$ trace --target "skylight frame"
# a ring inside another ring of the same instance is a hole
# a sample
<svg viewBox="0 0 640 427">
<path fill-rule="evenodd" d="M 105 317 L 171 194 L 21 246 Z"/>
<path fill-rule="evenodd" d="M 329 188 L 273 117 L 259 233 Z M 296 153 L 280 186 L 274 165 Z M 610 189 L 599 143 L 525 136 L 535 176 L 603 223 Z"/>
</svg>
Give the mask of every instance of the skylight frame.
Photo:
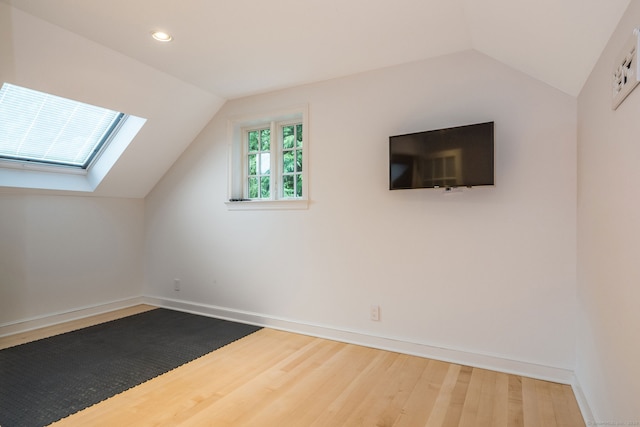
<svg viewBox="0 0 640 427">
<path fill-rule="evenodd" d="M 50 107 L 54 110 L 59 107 L 56 102 L 63 103 L 67 106 L 72 106 L 76 109 L 84 108 L 100 113 L 113 116 L 97 139 L 84 136 L 84 140 L 90 142 L 89 150 L 83 150 L 81 145 L 75 147 L 74 155 L 65 158 L 63 154 L 60 159 L 41 158 L 49 153 L 28 156 L 0 150 L 0 162 L 6 165 L 11 164 L 49 168 L 57 168 L 70 171 L 86 171 L 92 166 L 109 144 L 129 116 L 124 113 L 61 97 L 8 83 L 4 83 L 1 89 L 23 91 L 26 99 L 30 93 L 43 97 L 36 113 L 25 121 L 30 123 L 26 132 L 22 135 L 23 139 L 30 137 L 31 129 L 37 124 L 42 125 L 37 122 L 43 107 Z M 50 148 L 50 144 L 57 141 L 51 137 L 53 133 L 57 133 L 57 139 L 63 132 L 67 132 L 67 126 L 72 120 L 68 120 L 59 129 L 55 128 L 47 137 L 53 139 L 41 145 Z M 83 155 L 82 162 L 72 160 L 74 156 Z M 98 129 L 100 118 L 89 128 Z M 64 150 L 67 146 L 62 144 L 60 150 Z M 47 101 L 52 101 L 53 106 L 47 105 Z M 72 136 L 66 136 L 65 141 L 74 137 Z M 71 119 L 75 115 L 75 111 L 70 114 Z M 8 149 L 17 148 L 8 146 Z"/>
</svg>

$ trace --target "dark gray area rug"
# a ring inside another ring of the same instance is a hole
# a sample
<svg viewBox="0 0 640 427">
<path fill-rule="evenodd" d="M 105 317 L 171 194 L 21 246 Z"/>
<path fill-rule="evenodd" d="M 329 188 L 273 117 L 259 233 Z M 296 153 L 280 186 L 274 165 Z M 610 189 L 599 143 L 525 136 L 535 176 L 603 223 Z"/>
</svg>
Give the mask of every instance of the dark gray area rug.
<svg viewBox="0 0 640 427">
<path fill-rule="evenodd" d="M 26 427 L 47 425 L 171 370 L 260 329 L 259 327 L 165 309 L 157 309 L 48 338 L 0 350 L 0 427 Z"/>
</svg>

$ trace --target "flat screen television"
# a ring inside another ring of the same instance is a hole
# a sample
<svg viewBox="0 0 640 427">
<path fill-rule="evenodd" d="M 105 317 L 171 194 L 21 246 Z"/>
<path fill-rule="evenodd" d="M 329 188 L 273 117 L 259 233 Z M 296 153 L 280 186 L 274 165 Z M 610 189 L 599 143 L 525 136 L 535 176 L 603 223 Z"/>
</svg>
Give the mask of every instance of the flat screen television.
<svg viewBox="0 0 640 427">
<path fill-rule="evenodd" d="M 422 188 L 446 188 L 494 185 L 494 122 L 467 125 L 389 137 L 389 164 L 390 190 Z"/>
</svg>

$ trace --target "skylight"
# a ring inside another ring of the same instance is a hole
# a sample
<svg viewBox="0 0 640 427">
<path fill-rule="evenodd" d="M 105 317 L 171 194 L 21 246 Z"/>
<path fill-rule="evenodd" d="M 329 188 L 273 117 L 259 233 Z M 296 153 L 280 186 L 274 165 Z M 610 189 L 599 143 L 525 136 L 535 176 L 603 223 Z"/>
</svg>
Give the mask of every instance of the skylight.
<svg viewBox="0 0 640 427">
<path fill-rule="evenodd" d="M 88 168 L 99 153 L 104 149 L 115 132 L 127 116 L 123 113 L 67 99 L 10 84 L 4 83 L 0 91 L 0 158 L 12 161 L 62 166 L 84 169 Z"/>
</svg>

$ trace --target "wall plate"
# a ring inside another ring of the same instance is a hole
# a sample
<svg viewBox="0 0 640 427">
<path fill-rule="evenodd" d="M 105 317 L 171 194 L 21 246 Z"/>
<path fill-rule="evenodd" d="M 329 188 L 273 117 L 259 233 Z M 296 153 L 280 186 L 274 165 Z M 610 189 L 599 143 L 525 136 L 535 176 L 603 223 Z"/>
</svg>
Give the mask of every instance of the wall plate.
<svg viewBox="0 0 640 427">
<path fill-rule="evenodd" d="M 632 36 L 628 39 L 620 53 L 617 57 L 614 66 L 612 75 L 613 84 L 612 88 L 613 92 L 612 109 L 616 109 L 640 82 L 640 68 L 638 62 L 638 51 L 640 47 L 640 33 L 638 29 L 635 29 Z"/>
</svg>

